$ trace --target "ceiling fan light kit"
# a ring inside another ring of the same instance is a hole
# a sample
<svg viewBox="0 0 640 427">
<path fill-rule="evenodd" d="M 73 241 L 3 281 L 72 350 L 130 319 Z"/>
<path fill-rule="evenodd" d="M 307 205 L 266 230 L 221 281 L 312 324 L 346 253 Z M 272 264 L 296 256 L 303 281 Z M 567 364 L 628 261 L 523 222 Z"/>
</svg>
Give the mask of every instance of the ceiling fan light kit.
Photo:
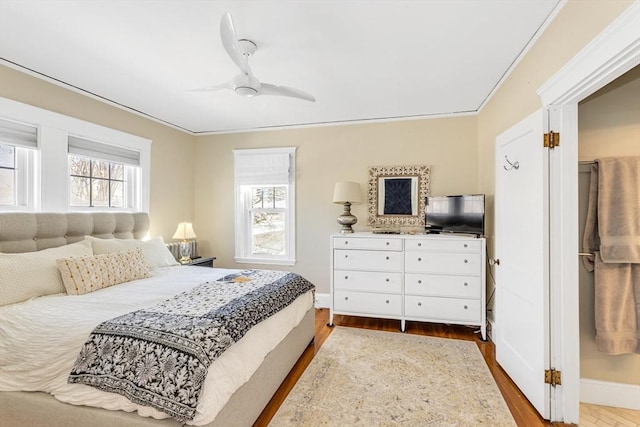
<svg viewBox="0 0 640 427">
<path fill-rule="evenodd" d="M 233 20 L 230 13 L 226 12 L 221 19 L 220 28 L 220 34 L 223 45 L 227 53 L 240 70 L 240 74 L 236 75 L 232 80 L 226 83 L 199 89 L 201 91 L 214 91 L 222 89 L 231 89 L 238 95 L 245 97 L 253 97 L 261 95 L 270 95 L 291 97 L 313 102 L 315 102 L 315 98 L 311 95 L 301 90 L 285 86 L 281 86 L 265 83 L 261 83 L 253 74 L 248 62 L 250 56 L 254 54 L 257 50 L 257 44 L 251 40 L 238 38 Z"/>
</svg>

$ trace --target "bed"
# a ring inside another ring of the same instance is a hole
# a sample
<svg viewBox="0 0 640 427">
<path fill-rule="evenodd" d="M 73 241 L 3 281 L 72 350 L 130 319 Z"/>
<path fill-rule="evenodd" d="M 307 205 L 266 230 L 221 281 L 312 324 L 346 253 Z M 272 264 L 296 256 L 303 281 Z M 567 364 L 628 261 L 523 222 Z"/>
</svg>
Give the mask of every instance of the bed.
<svg viewBox="0 0 640 427">
<path fill-rule="evenodd" d="M 274 272 L 257 272 L 173 265 L 158 250 L 158 242 L 142 244 L 141 249 L 130 249 L 128 259 L 134 253 L 155 264 L 149 277 L 141 277 L 81 295 L 33 291 L 40 295 L 0 307 L 0 416 L 3 426 L 60 426 L 91 425 L 95 427 L 120 425 L 135 426 L 177 426 L 184 425 L 229 426 L 250 426 L 255 421 L 314 336 L 313 285 L 292 296 L 283 308 L 263 319 L 256 314 L 255 324 L 245 325 L 246 331 L 208 365 L 194 418 L 170 417 L 167 413 L 146 404 L 132 402 L 121 393 L 108 393 L 107 388 L 85 385 L 91 382 L 68 383 L 69 366 L 76 372 L 84 349 L 97 337 L 103 338 L 94 327 L 141 312 L 154 311 L 151 307 L 184 304 L 177 298 L 202 294 L 205 285 L 217 289 L 232 284 L 237 292 L 256 281 L 251 278 L 281 274 Z M 94 236 L 101 245 L 127 245 L 148 235 L 149 216 L 144 213 L 1 213 L 0 221 L 0 257 L 30 260 L 50 252 L 71 250 L 86 251 L 86 245 L 95 253 L 96 244 L 87 242 L 84 236 Z M 12 295 L 0 292 L 4 301 L 12 301 Z M 106 255 L 112 259 L 123 252 Z M 32 268 L 25 278 L 38 269 Z M 77 377 L 90 378 L 89 373 Z M 73 261 L 78 257 L 64 258 Z"/>
</svg>

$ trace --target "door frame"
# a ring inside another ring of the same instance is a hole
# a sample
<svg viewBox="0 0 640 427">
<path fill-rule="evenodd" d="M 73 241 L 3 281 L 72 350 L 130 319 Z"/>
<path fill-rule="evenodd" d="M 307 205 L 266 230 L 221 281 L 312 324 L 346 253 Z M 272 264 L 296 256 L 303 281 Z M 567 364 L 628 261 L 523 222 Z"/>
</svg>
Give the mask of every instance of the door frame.
<svg viewBox="0 0 640 427">
<path fill-rule="evenodd" d="M 578 214 L 578 102 L 595 92 L 631 69 L 640 64 L 640 28 L 637 24 L 640 19 L 640 0 L 634 3 L 552 77 L 537 90 L 543 106 L 548 111 L 551 130 L 560 132 L 560 146 L 551 150 L 549 168 L 552 185 L 550 193 L 550 331 L 551 367 L 562 371 L 562 386 L 552 388 L 551 419 L 568 423 L 579 423 L 580 385 L 579 303 L 578 262 L 579 239 L 577 222 Z"/>
</svg>

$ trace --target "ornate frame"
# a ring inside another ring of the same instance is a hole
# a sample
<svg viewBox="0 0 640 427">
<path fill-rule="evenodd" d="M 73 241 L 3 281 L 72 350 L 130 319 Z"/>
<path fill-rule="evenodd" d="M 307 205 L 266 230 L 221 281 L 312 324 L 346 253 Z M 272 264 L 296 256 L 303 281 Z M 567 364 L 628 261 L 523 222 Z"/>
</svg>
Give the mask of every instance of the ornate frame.
<svg viewBox="0 0 640 427">
<path fill-rule="evenodd" d="M 425 165 L 419 165 L 417 166 L 372 166 L 369 168 L 368 189 L 368 224 L 375 227 L 424 226 L 425 204 L 425 199 L 428 195 L 430 190 L 430 167 Z M 378 183 L 380 178 L 388 178 L 406 177 L 418 178 L 417 195 L 418 211 L 417 215 L 380 215 L 378 212 Z"/>
</svg>

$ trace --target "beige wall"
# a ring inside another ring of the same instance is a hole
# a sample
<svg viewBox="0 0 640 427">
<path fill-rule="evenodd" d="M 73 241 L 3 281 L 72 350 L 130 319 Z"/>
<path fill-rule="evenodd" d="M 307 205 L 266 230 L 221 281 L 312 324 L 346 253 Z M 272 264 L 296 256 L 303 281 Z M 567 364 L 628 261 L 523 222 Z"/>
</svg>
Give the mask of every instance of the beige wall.
<svg viewBox="0 0 640 427">
<path fill-rule="evenodd" d="M 640 67 L 636 67 L 579 104 L 579 159 L 590 160 L 603 157 L 640 156 Z M 580 265 L 580 333 L 581 377 L 605 381 L 640 385 L 640 354 L 631 354 L 611 356 L 599 352 L 595 344 L 594 283 L 593 273 L 588 272 Z M 590 179 L 589 166 L 582 166 L 579 177 L 580 189 L 579 197 L 580 215 L 580 237 L 584 229 Z"/>
<path fill-rule="evenodd" d="M 342 212 L 342 206 L 332 204 L 333 188 L 336 181 L 355 181 L 360 182 L 364 199 L 367 186 L 368 167 L 376 165 L 431 165 L 431 194 L 455 194 L 477 192 L 477 129 L 475 116 L 363 124 L 232 134 L 198 137 L 196 144 L 195 217 L 199 239 L 205 252 L 218 257 L 217 266 L 239 268 L 249 266 L 234 264 L 234 230 L 233 149 L 287 146 L 297 147 L 296 161 L 297 233 L 297 263 L 291 270 L 303 275 L 317 285 L 317 293 L 329 293 L 329 235 L 340 230 L 335 218 Z M 353 228 L 357 231 L 367 230 L 367 203 L 352 206 L 352 211 L 358 218 L 358 223 Z"/>
<path fill-rule="evenodd" d="M 178 223 L 193 219 L 193 174 L 192 167 L 194 151 L 194 137 L 182 132 L 99 101 L 4 66 L 0 66 L 0 96 L 73 117 L 129 133 L 152 140 L 151 153 L 151 192 L 150 196 L 151 236 L 161 235 L 167 240 L 172 237 Z"/>
</svg>

